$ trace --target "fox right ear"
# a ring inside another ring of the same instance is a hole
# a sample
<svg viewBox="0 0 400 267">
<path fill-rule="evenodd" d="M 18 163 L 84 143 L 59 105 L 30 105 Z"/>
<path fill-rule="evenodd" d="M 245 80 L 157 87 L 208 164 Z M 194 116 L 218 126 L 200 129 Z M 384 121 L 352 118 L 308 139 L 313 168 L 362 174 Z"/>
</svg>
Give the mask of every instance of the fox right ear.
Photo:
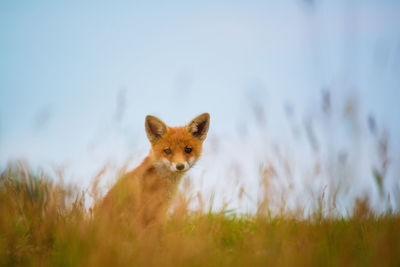
<svg viewBox="0 0 400 267">
<path fill-rule="evenodd" d="M 153 143 L 160 139 L 166 134 L 168 129 L 165 123 L 156 117 L 155 116 L 147 115 L 145 121 L 145 127 L 147 136 L 151 143 Z"/>
<path fill-rule="evenodd" d="M 203 113 L 192 120 L 186 127 L 186 128 L 191 135 L 203 141 L 206 138 L 209 127 L 210 119 L 210 115 L 207 113 Z"/>
</svg>

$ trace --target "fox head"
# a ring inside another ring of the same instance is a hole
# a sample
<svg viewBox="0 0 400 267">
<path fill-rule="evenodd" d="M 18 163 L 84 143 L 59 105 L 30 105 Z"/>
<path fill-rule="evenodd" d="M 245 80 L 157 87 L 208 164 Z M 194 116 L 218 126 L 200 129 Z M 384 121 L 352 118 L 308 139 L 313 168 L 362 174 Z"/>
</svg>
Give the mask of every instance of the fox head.
<svg viewBox="0 0 400 267">
<path fill-rule="evenodd" d="M 206 137 L 209 127 L 210 117 L 208 113 L 204 113 L 191 120 L 186 126 L 178 127 L 169 127 L 162 121 L 156 117 L 150 115 L 146 116 L 145 125 L 146 133 L 152 147 L 151 148 L 150 156 L 155 163 L 156 167 L 168 170 L 172 172 L 184 172 L 191 168 L 196 162 L 200 156 L 202 151 L 202 144 Z"/>
</svg>

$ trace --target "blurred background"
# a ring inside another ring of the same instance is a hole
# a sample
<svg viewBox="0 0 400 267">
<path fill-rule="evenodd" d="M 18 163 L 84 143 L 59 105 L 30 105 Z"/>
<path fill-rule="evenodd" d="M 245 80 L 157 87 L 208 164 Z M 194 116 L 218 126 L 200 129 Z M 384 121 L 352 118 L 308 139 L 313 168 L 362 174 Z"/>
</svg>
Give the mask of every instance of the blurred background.
<svg viewBox="0 0 400 267">
<path fill-rule="evenodd" d="M 301 210 L 306 214 L 323 202 L 340 214 L 347 214 L 358 197 L 368 197 L 375 211 L 382 212 L 400 209 L 400 1 L 312 0 L 257 1 L 203 1 L 196 3 L 189 1 L 90 1 L 65 1 L 21 1 L 0 2 L 0 168 L 16 160 L 24 160 L 33 167 L 56 173 L 62 170 L 64 180 L 86 188 L 92 183 L 95 176 L 106 166 L 107 171 L 101 183 L 105 191 L 115 182 L 117 171 L 125 165 L 128 170 L 139 164 L 150 148 L 144 129 L 144 118 L 148 113 L 157 116 L 171 126 L 184 125 L 201 112 L 211 113 L 211 125 L 202 158 L 183 183 L 199 203 L 212 201 L 215 208 L 226 206 L 239 212 L 255 212 L 260 202 L 267 201 L 272 212 Z"/>
</svg>

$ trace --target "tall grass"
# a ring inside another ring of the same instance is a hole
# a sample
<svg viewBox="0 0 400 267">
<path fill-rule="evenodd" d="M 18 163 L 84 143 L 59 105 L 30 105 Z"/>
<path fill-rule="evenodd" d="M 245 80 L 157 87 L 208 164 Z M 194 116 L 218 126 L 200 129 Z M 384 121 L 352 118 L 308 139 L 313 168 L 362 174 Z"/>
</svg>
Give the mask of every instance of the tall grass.
<svg viewBox="0 0 400 267">
<path fill-rule="evenodd" d="M 358 199 L 351 216 L 346 217 L 334 216 L 324 216 L 316 210 L 310 217 L 300 219 L 294 214 L 282 213 L 276 216 L 269 215 L 265 202 L 260 202 L 259 212 L 254 215 L 239 215 L 223 209 L 218 212 L 188 209 L 190 202 L 183 193 L 179 194 L 165 222 L 145 226 L 135 223 L 135 217 L 127 214 L 128 220 L 115 220 L 106 215 L 94 216 L 92 210 L 85 208 L 85 194 L 77 188 L 63 184 L 42 173 L 34 173 L 22 164 L 13 164 L 2 171 L 0 179 L 0 265 L 12 266 L 17 265 L 40 266 L 279 266 L 375 266 L 379 265 L 396 266 L 400 265 L 400 217 L 398 213 L 376 214 L 370 209 L 367 198 Z M 90 193 L 96 197 L 95 186 Z M 95 197 L 94 205 L 102 200 Z"/>
</svg>

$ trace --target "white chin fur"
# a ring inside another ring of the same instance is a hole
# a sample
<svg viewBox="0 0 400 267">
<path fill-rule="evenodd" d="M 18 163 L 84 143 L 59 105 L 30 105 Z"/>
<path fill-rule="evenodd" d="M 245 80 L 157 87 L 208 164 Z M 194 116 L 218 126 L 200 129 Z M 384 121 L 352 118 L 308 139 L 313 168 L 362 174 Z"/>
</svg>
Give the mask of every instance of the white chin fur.
<svg viewBox="0 0 400 267">
<path fill-rule="evenodd" d="M 186 171 L 190 169 L 193 165 L 195 161 L 193 157 L 191 158 L 190 158 L 188 162 L 184 162 L 182 163 L 185 167 L 184 166 L 183 170 L 178 170 L 176 167 L 177 164 L 173 162 L 171 162 L 167 159 L 165 158 L 161 159 L 160 164 L 162 166 L 170 170 L 171 171 L 175 172 L 182 171 Z"/>
<path fill-rule="evenodd" d="M 190 157 L 192 158 L 189 158 L 188 163 L 190 169 L 195 163 L 195 157 Z"/>
<path fill-rule="evenodd" d="M 178 170 L 176 167 L 177 164 L 169 161 L 168 159 L 164 158 L 159 161 L 159 165 L 170 170 L 171 171 L 175 172 L 180 171 L 186 171 L 193 165 L 194 161 L 194 159 L 192 158 L 189 159 L 189 162 L 185 162 L 181 164 L 184 164 L 184 169 L 182 170 Z"/>
<path fill-rule="evenodd" d="M 188 163 L 187 162 L 185 162 L 181 164 L 184 164 L 184 169 L 180 170 L 177 169 L 176 166 L 178 164 L 174 163 L 171 163 L 171 165 L 170 170 L 175 172 L 177 171 L 187 171 L 189 168 L 190 167 Z"/>
<path fill-rule="evenodd" d="M 162 158 L 161 161 L 161 165 L 166 168 L 169 169 L 171 169 L 172 168 L 172 164 L 168 159 L 164 158 Z"/>
</svg>

